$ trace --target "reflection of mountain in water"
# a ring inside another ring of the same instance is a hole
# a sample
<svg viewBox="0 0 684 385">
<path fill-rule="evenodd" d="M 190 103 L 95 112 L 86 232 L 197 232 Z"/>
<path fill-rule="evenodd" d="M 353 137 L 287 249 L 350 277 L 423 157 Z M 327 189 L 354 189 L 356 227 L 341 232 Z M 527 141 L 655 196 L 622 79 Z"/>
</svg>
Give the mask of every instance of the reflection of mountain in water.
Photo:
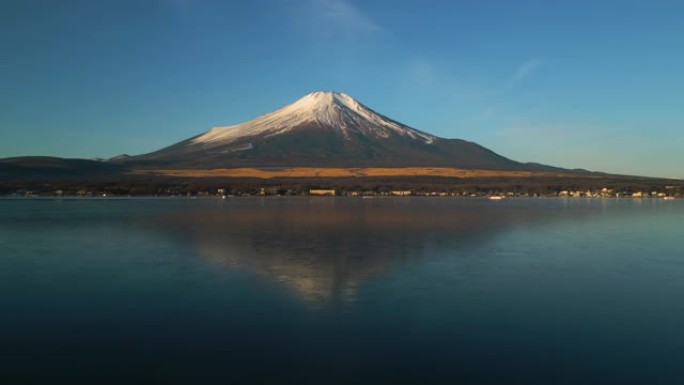
<svg viewBox="0 0 684 385">
<path fill-rule="evenodd" d="M 166 224 L 175 227 L 174 232 L 196 247 L 200 255 L 215 263 L 237 266 L 255 271 L 292 287 L 308 299 L 318 301 L 353 300 L 361 282 L 377 274 L 407 262 L 444 254 L 491 237 L 511 226 L 549 220 L 555 216 L 547 210 L 530 210 L 529 205 L 501 204 L 486 201 L 442 199 L 278 199 L 274 198 L 261 200 L 233 200 L 216 204 L 212 202 L 192 210 L 177 212 L 163 219 Z"/>
</svg>

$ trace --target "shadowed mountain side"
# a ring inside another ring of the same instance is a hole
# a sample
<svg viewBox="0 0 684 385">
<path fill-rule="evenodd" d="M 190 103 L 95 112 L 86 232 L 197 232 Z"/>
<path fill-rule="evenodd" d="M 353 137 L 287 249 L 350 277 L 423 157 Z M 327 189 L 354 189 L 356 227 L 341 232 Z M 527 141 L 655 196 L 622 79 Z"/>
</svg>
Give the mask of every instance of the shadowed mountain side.
<svg viewBox="0 0 684 385">
<path fill-rule="evenodd" d="M 202 169 L 248 167 L 303 167 L 307 166 L 334 167 L 457 167 L 469 169 L 514 170 L 552 170 L 556 168 L 539 165 L 522 164 L 503 157 L 477 144 L 457 139 L 443 139 L 430 144 L 401 137 L 392 137 L 381 141 L 373 140 L 359 135 L 351 141 L 340 133 L 323 127 L 302 127 L 290 133 L 269 138 L 251 137 L 222 146 L 189 146 L 192 138 L 157 152 L 136 157 L 126 158 L 124 164 L 130 163 L 139 168 L 182 169 Z"/>
</svg>

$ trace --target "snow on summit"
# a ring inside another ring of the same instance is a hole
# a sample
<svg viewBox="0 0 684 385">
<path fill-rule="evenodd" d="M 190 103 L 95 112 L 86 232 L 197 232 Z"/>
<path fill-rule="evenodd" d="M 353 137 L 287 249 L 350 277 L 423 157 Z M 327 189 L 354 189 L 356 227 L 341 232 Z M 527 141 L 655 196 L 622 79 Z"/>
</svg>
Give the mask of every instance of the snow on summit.
<svg viewBox="0 0 684 385">
<path fill-rule="evenodd" d="M 277 110 L 254 119 L 237 125 L 222 127 L 215 127 L 191 140 L 193 144 L 218 145 L 232 142 L 245 137 L 257 136 L 268 137 L 285 133 L 303 127 L 312 127 L 331 128 L 340 130 L 345 137 L 349 139 L 351 132 L 377 138 L 387 138 L 393 135 L 403 136 L 429 144 L 435 141 L 436 137 L 394 121 L 378 113 L 358 102 L 348 95 L 343 93 L 318 91 L 308 94 L 295 102 Z"/>
</svg>

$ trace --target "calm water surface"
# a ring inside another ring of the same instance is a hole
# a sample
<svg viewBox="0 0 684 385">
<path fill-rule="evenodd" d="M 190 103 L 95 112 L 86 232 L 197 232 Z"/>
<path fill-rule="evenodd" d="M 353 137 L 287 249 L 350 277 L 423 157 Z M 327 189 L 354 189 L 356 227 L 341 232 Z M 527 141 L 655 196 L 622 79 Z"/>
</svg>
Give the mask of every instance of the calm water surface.
<svg viewBox="0 0 684 385">
<path fill-rule="evenodd" d="M 477 199 L 429 198 L 402 199 L 282 198 L 213 200 L 161 199 L 97 200 L 0 199 L 0 383 L 235 383 L 362 384 L 369 383 L 684 384 L 684 200 L 511 199 L 498 202 Z"/>
</svg>

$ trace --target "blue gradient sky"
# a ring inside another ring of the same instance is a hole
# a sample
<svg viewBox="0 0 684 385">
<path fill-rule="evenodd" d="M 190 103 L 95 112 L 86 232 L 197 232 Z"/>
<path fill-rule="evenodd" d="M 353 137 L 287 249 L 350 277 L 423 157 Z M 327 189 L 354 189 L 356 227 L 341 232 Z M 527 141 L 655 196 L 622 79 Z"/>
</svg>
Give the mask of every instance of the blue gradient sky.
<svg viewBox="0 0 684 385">
<path fill-rule="evenodd" d="M 501 154 L 520 161 L 535 161 L 564 167 L 656 176 L 684 178 L 684 1 L 448 1 L 270 0 L 240 1 L 181 0 L 5 0 L 0 3 L 0 107 L 0 157 L 23 155 L 50 155 L 68 157 L 109 157 L 122 153 L 137 154 L 152 151 L 216 126 L 238 123 L 283 106 L 314 90 L 334 90 L 348 93 L 371 108 L 411 126 L 444 137 L 476 141 Z"/>
</svg>

